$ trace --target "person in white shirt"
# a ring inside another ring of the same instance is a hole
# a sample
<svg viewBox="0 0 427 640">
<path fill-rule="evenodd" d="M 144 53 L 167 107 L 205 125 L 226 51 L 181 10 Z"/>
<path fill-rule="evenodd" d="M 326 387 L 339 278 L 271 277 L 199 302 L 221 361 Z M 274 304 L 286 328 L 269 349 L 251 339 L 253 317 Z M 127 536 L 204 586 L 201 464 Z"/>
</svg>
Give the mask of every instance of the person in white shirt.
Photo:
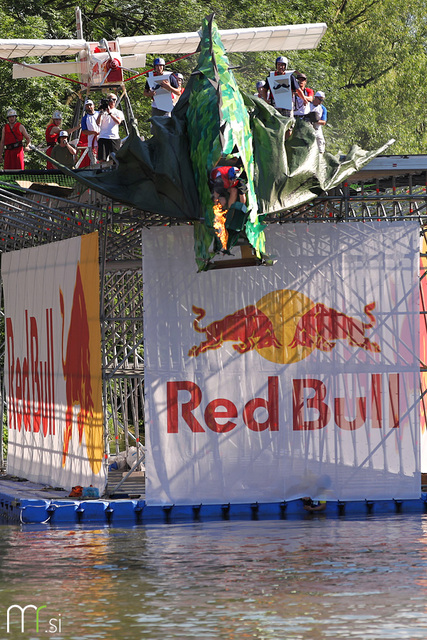
<svg viewBox="0 0 427 640">
<path fill-rule="evenodd" d="M 315 131 L 319 152 L 319 153 L 324 154 L 326 145 L 322 127 L 327 123 L 327 110 L 323 103 L 325 96 L 324 92 L 320 91 L 317 91 L 310 106 L 310 113 L 308 116 Z"/>
<path fill-rule="evenodd" d="M 81 123 L 81 130 L 80 145 L 82 140 L 87 141 L 86 145 L 81 146 L 88 146 L 88 154 L 91 162 L 95 164 L 98 145 L 98 141 L 97 139 L 99 134 L 100 128 L 97 124 L 97 120 L 99 113 L 94 108 L 94 104 L 91 99 L 87 99 L 84 104 L 85 108 L 85 113 L 82 118 Z"/>
<path fill-rule="evenodd" d="M 115 107 L 117 99 L 116 95 L 112 93 L 107 96 L 108 102 L 108 107 L 99 111 L 96 123 L 100 128 L 98 138 L 98 160 L 107 162 L 112 152 L 116 153 L 120 149 L 121 143 L 119 132 L 119 127 L 124 117 L 123 112 Z"/>
</svg>

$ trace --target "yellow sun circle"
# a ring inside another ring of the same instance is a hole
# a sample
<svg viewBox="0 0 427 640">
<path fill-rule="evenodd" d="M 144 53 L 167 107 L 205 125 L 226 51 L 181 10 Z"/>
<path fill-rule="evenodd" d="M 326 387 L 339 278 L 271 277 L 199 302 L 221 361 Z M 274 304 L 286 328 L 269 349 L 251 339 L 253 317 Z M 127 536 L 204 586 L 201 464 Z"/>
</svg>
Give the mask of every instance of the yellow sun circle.
<svg viewBox="0 0 427 640">
<path fill-rule="evenodd" d="M 264 296 L 256 303 L 256 307 L 266 315 L 270 320 L 273 326 L 275 334 L 281 346 L 273 346 L 259 349 L 255 347 L 258 353 L 263 357 L 272 362 L 280 364 L 289 364 L 297 362 L 308 356 L 312 351 L 314 347 L 304 347 L 300 345 L 293 347 L 290 346 L 293 340 L 298 323 L 302 315 L 311 309 L 315 303 L 302 293 L 289 289 L 272 291 Z"/>
</svg>

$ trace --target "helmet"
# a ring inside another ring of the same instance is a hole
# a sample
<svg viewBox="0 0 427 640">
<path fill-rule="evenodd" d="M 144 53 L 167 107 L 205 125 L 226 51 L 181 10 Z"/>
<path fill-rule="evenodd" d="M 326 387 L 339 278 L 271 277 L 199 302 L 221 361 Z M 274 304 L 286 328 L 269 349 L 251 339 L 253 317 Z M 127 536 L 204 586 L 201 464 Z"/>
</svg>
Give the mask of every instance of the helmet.
<svg viewBox="0 0 427 640">
<path fill-rule="evenodd" d="M 176 73 L 173 75 L 175 75 L 177 79 L 179 79 L 183 80 L 184 78 L 184 76 L 180 73 Z"/>
<path fill-rule="evenodd" d="M 53 120 L 57 119 L 61 119 L 62 121 L 62 115 L 60 111 L 58 110 L 57 110 L 53 112 L 52 117 Z"/>
<path fill-rule="evenodd" d="M 159 57 L 154 59 L 154 66 L 157 65 L 161 65 L 165 66 L 165 60 L 163 58 L 159 58 Z"/>
<path fill-rule="evenodd" d="M 17 114 L 16 110 L 12 109 L 8 109 L 6 115 L 7 118 L 11 116 L 17 116 Z"/>
<path fill-rule="evenodd" d="M 278 63 L 284 63 L 286 66 L 287 68 L 288 64 L 288 59 L 284 56 L 278 56 L 276 59 L 276 67 Z"/>
</svg>

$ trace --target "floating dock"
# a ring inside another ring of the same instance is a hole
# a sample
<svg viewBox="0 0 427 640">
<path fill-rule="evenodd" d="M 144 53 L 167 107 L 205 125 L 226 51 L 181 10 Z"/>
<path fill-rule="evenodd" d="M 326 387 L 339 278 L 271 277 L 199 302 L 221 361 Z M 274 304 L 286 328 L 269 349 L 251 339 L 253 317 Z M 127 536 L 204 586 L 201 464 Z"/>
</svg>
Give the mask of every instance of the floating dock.
<svg viewBox="0 0 427 640">
<path fill-rule="evenodd" d="M 176 505 L 149 506 L 143 497 L 136 498 L 128 497 L 134 493 L 126 494 L 126 485 L 122 488 L 123 494 L 113 494 L 107 499 L 77 499 L 68 497 L 68 492 L 44 487 L 28 481 L 0 476 L 0 523 L 31 525 L 38 524 L 71 527 L 79 525 L 93 525 L 118 527 L 151 524 L 162 524 L 204 521 L 305 519 L 313 514 L 304 510 L 301 500 L 263 503 Z M 427 493 L 421 493 L 420 499 L 392 500 L 328 501 L 325 510 L 313 515 L 330 518 L 345 517 L 360 517 L 372 515 L 387 515 L 404 513 L 421 514 L 427 513 Z M 131 492 L 135 491 L 135 486 L 131 486 Z"/>
</svg>

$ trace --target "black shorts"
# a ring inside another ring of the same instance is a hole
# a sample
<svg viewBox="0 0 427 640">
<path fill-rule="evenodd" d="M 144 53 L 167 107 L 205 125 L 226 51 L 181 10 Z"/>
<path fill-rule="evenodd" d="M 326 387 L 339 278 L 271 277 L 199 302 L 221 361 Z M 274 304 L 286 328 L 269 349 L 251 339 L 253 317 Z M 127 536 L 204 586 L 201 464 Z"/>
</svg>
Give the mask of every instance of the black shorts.
<svg viewBox="0 0 427 640">
<path fill-rule="evenodd" d="M 98 161 L 107 161 L 109 157 L 110 153 L 114 152 L 115 153 L 120 149 L 121 143 L 121 139 L 110 139 L 98 138 Z"/>
</svg>

